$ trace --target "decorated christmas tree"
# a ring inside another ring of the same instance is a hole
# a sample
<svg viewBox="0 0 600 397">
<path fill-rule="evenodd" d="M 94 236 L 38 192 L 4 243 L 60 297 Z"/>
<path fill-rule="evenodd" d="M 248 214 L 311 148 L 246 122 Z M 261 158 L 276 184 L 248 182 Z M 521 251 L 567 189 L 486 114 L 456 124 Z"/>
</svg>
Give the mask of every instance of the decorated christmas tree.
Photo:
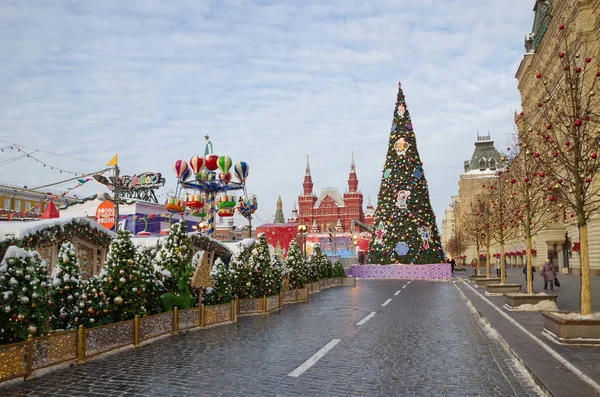
<svg viewBox="0 0 600 397">
<path fill-rule="evenodd" d="M 307 278 L 310 283 L 315 282 L 320 280 L 321 278 L 322 258 L 323 254 L 319 244 L 314 244 L 312 252 L 308 260 L 307 267 Z"/>
<path fill-rule="evenodd" d="M 269 247 L 264 233 L 260 233 L 258 236 L 251 254 L 250 261 L 253 273 L 253 283 L 255 291 L 255 297 L 271 296 L 280 292 L 281 288 L 281 280 L 277 278 L 277 274 L 273 271 Z"/>
<path fill-rule="evenodd" d="M 110 322 L 115 322 L 130 319 L 137 315 L 143 316 L 147 314 L 146 299 L 143 295 L 146 288 L 146 280 L 136 261 L 136 251 L 131 239 L 131 233 L 127 231 L 119 231 L 115 240 L 110 244 L 107 259 L 99 278 L 102 290 L 106 296 L 106 302 L 101 314 Z"/>
<path fill-rule="evenodd" d="M 333 265 L 332 273 L 331 277 L 337 278 L 340 277 L 345 277 L 345 273 L 344 268 L 342 264 L 339 260 L 336 260 Z"/>
<path fill-rule="evenodd" d="M 140 273 L 140 275 L 145 285 L 139 290 L 135 292 L 145 300 L 145 308 L 148 315 L 160 313 L 162 311 L 160 301 L 165 289 L 162 279 L 163 279 L 164 273 L 161 268 L 155 265 L 152 257 L 148 255 L 146 251 L 142 250 L 137 250 L 135 258 L 135 263 Z"/>
<path fill-rule="evenodd" d="M 178 286 L 178 283 L 181 277 L 191 276 L 193 270 L 192 265 L 192 249 L 187 234 L 187 226 L 183 219 L 171 226 L 171 227 L 168 235 L 161 247 L 157 255 L 156 260 L 157 264 L 172 274 L 172 278 L 165 280 L 165 285 L 168 291 L 177 293 L 181 292 Z"/>
<path fill-rule="evenodd" d="M 0 343 L 5 344 L 25 340 L 28 335 L 38 336 L 46 332 L 50 326 L 50 308 L 52 304 L 49 300 L 49 290 L 46 265 L 37 251 L 29 251 L 13 246 L 9 246 L 0 265 Z"/>
<path fill-rule="evenodd" d="M 417 148 L 416 137 L 400 83 L 398 83 L 398 90 L 387 153 L 383 170 L 376 213 L 369 248 L 369 262 L 375 264 L 410 263 L 421 264 L 439 263 L 443 261 L 443 252 L 434 214 L 431 207 L 429 194 L 422 163 Z"/>
<path fill-rule="evenodd" d="M 203 303 L 206 305 L 213 305 L 229 303 L 233 299 L 232 278 L 234 273 L 220 258 L 215 261 L 211 272 L 211 276 L 213 287 L 206 288 L 204 295 L 203 293 L 204 298 Z"/>
<path fill-rule="evenodd" d="M 250 249 L 245 249 L 240 252 L 233 255 L 229 265 L 232 273 L 231 283 L 233 295 L 239 298 L 252 298 L 255 294 L 255 290 L 253 282 L 253 270 L 250 261 Z"/>
<path fill-rule="evenodd" d="M 289 286 L 290 289 L 294 289 L 303 288 L 307 281 L 307 272 L 306 265 L 304 261 L 297 242 L 296 239 L 292 239 L 290 243 L 285 261 L 286 266 L 289 270 L 288 276 Z"/>
<path fill-rule="evenodd" d="M 78 306 L 77 317 L 74 321 L 74 326 L 82 325 L 87 328 L 109 323 L 112 319 L 106 315 L 109 313 L 107 297 L 103 289 L 103 285 L 99 276 L 97 275 L 86 280 L 83 284 L 83 292 L 78 301 Z"/>
<path fill-rule="evenodd" d="M 54 328 L 59 329 L 67 329 L 74 326 L 74 321 L 77 316 L 78 308 L 78 302 L 83 290 L 81 275 L 81 271 L 74 246 L 70 241 L 66 241 L 62 245 L 58 253 L 56 265 L 51 275 L 52 287 L 51 291 L 52 313 Z"/>
</svg>

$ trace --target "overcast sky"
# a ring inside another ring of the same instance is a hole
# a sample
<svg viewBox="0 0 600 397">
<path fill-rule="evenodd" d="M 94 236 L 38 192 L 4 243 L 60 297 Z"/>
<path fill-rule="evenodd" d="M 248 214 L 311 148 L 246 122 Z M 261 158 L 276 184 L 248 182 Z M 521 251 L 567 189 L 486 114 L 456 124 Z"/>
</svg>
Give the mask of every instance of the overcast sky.
<svg viewBox="0 0 600 397">
<path fill-rule="evenodd" d="M 163 172 L 171 189 L 175 184 L 172 162 L 204 153 L 204 135 L 210 135 L 216 153 L 250 163 L 249 189 L 259 199 L 258 223 L 273 221 L 277 193 L 281 191 L 286 219 L 302 187 L 306 155 L 310 158 L 315 194 L 330 186 L 346 191 L 352 150 L 355 158 L 360 190 L 375 203 L 388 143 L 398 81 L 402 82 L 438 223 L 456 191 L 464 160 L 471 158 L 477 133 L 491 134 L 499 149 L 504 148 L 513 129 L 513 114 L 520 102 L 514 76 L 524 52 L 524 35 L 532 29 L 534 0 L 337 0 L 101 1 L 3 0 L 0 4 L 0 140 L 62 155 L 39 152 L 31 155 L 52 166 L 80 173 L 98 170 L 117 152 L 124 173 Z M 41 165 L 30 157 L 10 161 L 20 154 L 0 141 L 0 182 L 33 187 L 65 179 L 68 175 Z M 89 183 L 71 192 L 83 197 L 104 190 L 99 184 Z M 64 191 L 77 183 L 68 183 L 55 187 Z"/>
</svg>

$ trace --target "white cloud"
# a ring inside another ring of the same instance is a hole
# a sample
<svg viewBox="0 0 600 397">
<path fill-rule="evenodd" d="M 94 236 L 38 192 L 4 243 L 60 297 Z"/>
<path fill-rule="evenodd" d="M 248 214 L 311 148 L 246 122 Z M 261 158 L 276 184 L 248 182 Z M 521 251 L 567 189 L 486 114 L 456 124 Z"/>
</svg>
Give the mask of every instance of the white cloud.
<svg viewBox="0 0 600 397">
<path fill-rule="evenodd" d="M 519 103 L 514 74 L 523 55 L 523 36 L 531 28 L 533 1 L 512 0 L 374 1 L 289 1 L 281 2 L 247 1 L 206 2 L 172 1 L 167 8 L 164 2 L 2 2 L 0 13 L 0 139 L 97 162 L 90 163 L 39 153 L 43 161 L 80 172 L 94 171 L 118 152 L 125 172 L 161 171 L 173 187 L 172 162 L 204 151 L 204 135 L 210 135 L 217 151 L 251 164 L 249 190 L 259 195 L 260 219 L 267 222 L 274 215 L 277 192 L 282 191 L 286 217 L 302 187 L 306 154 L 310 155 L 315 190 L 331 185 L 346 190 L 351 151 L 355 153 L 360 188 L 365 195 L 376 197 L 388 141 L 398 79 L 402 81 L 426 173 L 433 206 L 440 223 L 466 159 L 470 159 L 477 132 L 490 132 L 501 148 L 507 134 L 513 133 L 512 116 Z M 31 186 L 60 180 L 64 176 L 25 159 L 0 167 L 1 180 Z M 80 195 L 90 194 L 98 185 L 82 188 Z M 16 154 L 8 151 L 0 154 L 0 162 Z"/>
</svg>

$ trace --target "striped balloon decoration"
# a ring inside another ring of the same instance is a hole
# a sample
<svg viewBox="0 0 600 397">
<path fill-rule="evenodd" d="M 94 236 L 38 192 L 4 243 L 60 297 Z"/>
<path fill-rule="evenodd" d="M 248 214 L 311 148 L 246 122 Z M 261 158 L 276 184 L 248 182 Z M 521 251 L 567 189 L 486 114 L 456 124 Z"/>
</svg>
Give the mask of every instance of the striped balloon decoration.
<svg viewBox="0 0 600 397">
<path fill-rule="evenodd" d="M 230 157 L 226 156 L 220 156 L 217 161 L 217 163 L 218 167 L 223 174 L 224 174 L 228 173 L 232 165 L 232 161 Z"/>
<path fill-rule="evenodd" d="M 234 172 L 237 179 L 243 184 L 248 175 L 249 171 L 249 167 L 247 163 L 243 161 L 240 161 L 235 164 L 234 168 Z"/>
</svg>

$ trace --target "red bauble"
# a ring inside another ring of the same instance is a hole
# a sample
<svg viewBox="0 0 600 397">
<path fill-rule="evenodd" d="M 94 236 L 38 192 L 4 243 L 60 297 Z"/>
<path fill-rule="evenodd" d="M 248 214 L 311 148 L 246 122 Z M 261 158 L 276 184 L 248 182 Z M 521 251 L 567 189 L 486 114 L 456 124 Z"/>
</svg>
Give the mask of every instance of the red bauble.
<svg viewBox="0 0 600 397">
<path fill-rule="evenodd" d="M 537 103 L 537 107 L 542 107 L 542 103 Z"/>
<path fill-rule="evenodd" d="M 575 71 L 577 72 L 575 73 L 579 73 L 583 70 L 579 67 L 577 67 Z"/>
<path fill-rule="evenodd" d="M 205 156 L 204 160 L 205 164 L 205 166 L 208 170 L 213 171 L 217 169 L 218 168 L 217 161 L 219 157 L 218 155 L 214 154 L 210 154 Z"/>
<path fill-rule="evenodd" d="M 554 188 L 552 186 L 548 186 L 547 189 L 549 191 L 550 191 Z"/>
<path fill-rule="evenodd" d="M 560 184 L 564 183 L 562 182 L 564 181 L 560 178 L 556 181 Z"/>
<path fill-rule="evenodd" d="M 586 183 L 590 183 L 591 182 L 591 178 L 587 177 L 586 176 L 585 181 Z"/>
<path fill-rule="evenodd" d="M 591 156 L 591 158 L 596 159 L 597 158 L 597 154 L 596 153 L 592 153 Z"/>
<path fill-rule="evenodd" d="M 534 152 L 533 155 L 535 157 L 539 157 L 540 156 L 539 152 Z"/>
<path fill-rule="evenodd" d="M 564 66 L 564 70 L 568 71 L 570 69 L 569 65 L 565 65 L 567 66 Z"/>
<path fill-rule="evenodd" d="M 515 182 L 516 184 L 516 180 L 514 178 L 509 181 L 514 184 Z"/>
<path fill-rule="evenodd" d="M 557 199 L 553 196 L 550 196 L 549 199 L 550 201 L 554 201 Z"/>
<path fill-rule="evenodd" d="M 563 30 L 565 26 L 564 24 L 560 24 L 559 26 L 559 30 Z"/>
<path fill-rule="evenodd" d="M 585 120 L 589 120 L 590 118 L 590 116 L 589 115 L 585 115 L 584 118 Z"/>
<path fill-rule="evenodd" d="M 547 126 L 546 124 L 546 129 L 548 130 L 552 129 L 552 127 L 549 123 Z"/>
<path fill-rule="evenodd" d="M 550 137 L 548 134 L 545 134 L 544 137 L 544 139 L 548 140 Z"/>
<path fill-rule="evenodd" d="M 530 179 L 527 177 L 525 177 L 524 180 L 525 182 L 529 182 Z"/>
<path fill-rule="evenodd" d="M 567 146 L 568 146 L 572 143 L 570 141 L 566 141 L 565 144 Z"/>
<path fill-rule="evenodd" d="M 544 172 L 540 172 L 539 175 L 540 177 L 544 177 L 545 175 L 545 173 Z"/>
<path fill-rule="evenodd" d="M 591 58 L 590 57 L 586 57 L 585 60 L 586 63 L 590 63 L 591 62 Z"/>
<path fill-rule="evenodd" d="M 580 119 L 576 119 L 578 120 L 575 120 L 574 125 L 578 127 L 581 126 L 582 122 Z"/>
<path fill-rule="evenodd" d="M 538 79 L 542 77 L 541 73 L 537 73 L 536 75 L 536 79 L 537 77 Z"/>
<path fill-rule="evenodd" d="M 560 58 L 562 58 L 566 55 L 565 54 L 564 52 L 560 52 L 559 55 Z"/>
<path fill-rule="evenodd" d="M 596 76 L 600 77 L 600 71 L 598 71 L 596 75 Z"/>
</svg>

